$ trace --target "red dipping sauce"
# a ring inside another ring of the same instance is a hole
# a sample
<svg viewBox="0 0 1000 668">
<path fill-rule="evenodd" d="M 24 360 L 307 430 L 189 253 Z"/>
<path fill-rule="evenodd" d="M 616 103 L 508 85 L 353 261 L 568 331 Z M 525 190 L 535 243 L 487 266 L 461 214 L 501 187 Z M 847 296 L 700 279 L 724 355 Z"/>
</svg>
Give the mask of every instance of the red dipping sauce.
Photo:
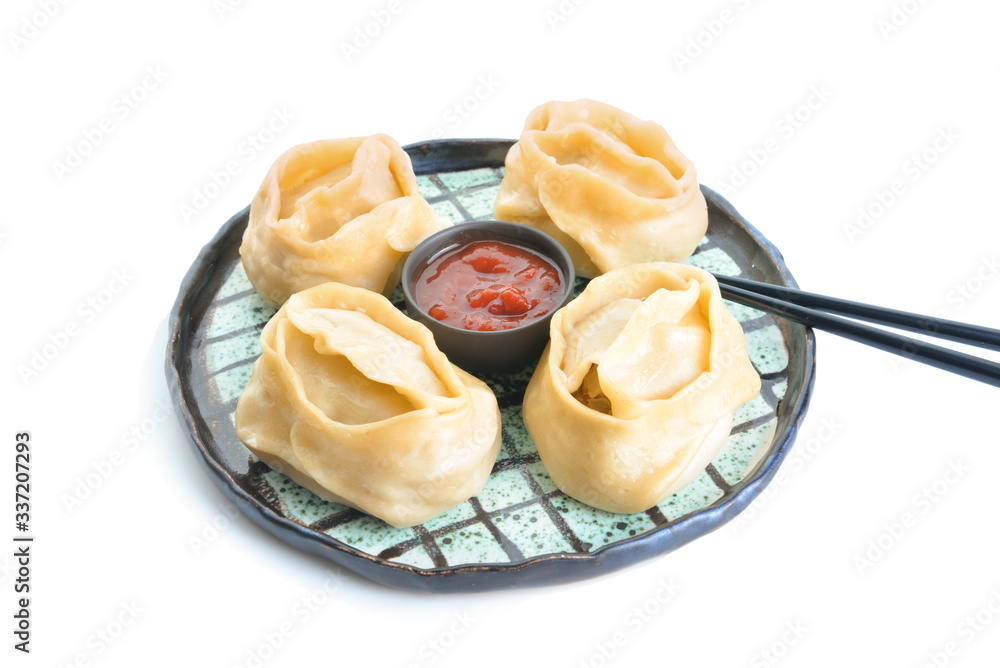
<svg viewBox="0 0 1000 668">
<path fill-rule="evenodd" d="M 510 243 L 495 241 L 477 241 L 447 250 L 436 257 L 422 270 L 415 282 L 414 299 L 432 318 L 459 328 L 475 331 L 495 331 L 512 329 L 544 316 L 557 307 L 563 296 L 563 278 L 554 264 L 534 251 Z"/>
</svg>

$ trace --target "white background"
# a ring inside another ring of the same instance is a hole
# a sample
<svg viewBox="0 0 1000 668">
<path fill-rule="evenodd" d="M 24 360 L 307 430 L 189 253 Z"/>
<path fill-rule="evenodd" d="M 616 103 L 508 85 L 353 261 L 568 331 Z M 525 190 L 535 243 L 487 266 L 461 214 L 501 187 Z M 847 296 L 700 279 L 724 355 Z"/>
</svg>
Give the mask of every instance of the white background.
<svg viewBox="0 0 1000 668">
<path fill-rule="evenodd" d="M 633 665 L 650 660 L 688 666 L 983 665 L 1000 654 L 1000 545 L 997 535 L 998 390 L 820 333 L 815 397 L 782 481 L 743 518 L 673 553 L 599 579 L 568 585 L 476 595 L 427 595 L 394 591 L 344 572 L 308 619 L 295 608 L 323 587 L 333 566 L 277 541 L 243 517 L 228 520 L 224 499 L 198 465 L 172 412 L 163 414 L 166 319 L 182 277 L 203 245 L 249 200 L 273 159 L 290 146 L 312 139 L 386 132 L 404 144 L 432 136 L 516 137 L 529 110 L 550 99 L 596 98 L 663 125 L 697 166 L 703 184 L 726 191 L 737 208 L 781 249 L 801 285 L 810 290 L 1000 327 L 996 190 L 1000 144 L 1000 53 L 995 34 L 1000 6 L 986 0 L 949 2 L 879 1 L 562 2 L 406 0 L 357 54 L 343 51 L 389 0 L 347 3 L 69 2 L 40 14 L 44 2 L 12 0 L 3 9 L 0 260 L 5 295 L 0 536 L 6 546 L 12 533 L 14 432 L 30 429 L 33 443 L 33 653 L 13 652 L 13 550 L 0 548 L 0 632 L 4 665 L 250 665 L 263 652 L 263 665 Z M 22 373 L 52 340 L 65 343 L 36 375 Z M 82 481 L 97 470 L 106 471 L 87 499 L 72 503 Z M 277 110 L 295 116 L 276 136 L 263 132 Z M 222 189 L 209 186 L 229 160 L 241 169 Z M 120 289 L 98 313 L 85 305 L 109 287 Z M 88 154 L 68 172 L 59 167 L 82 142 Z M 287 623 L 292 631 L 273 653 L 264 644 Z M 877 204 L 897 179 L 902 192 L 881 212 Z M 934 164 L 913 171 L 912 157 L 927 152 Z M 678 591 L 664 604 L 656 596 L 671 579 Z M 856 229 L 859 206 L 880 214 Z M 477 107 L 456 124 L 455 104 Z M 250 152 L 248 136 L 271 139 Z M 194 216 L 182 213 L 208 192 Z M 963 472 L 941 483 L 953 463 Z"/>
</svg>

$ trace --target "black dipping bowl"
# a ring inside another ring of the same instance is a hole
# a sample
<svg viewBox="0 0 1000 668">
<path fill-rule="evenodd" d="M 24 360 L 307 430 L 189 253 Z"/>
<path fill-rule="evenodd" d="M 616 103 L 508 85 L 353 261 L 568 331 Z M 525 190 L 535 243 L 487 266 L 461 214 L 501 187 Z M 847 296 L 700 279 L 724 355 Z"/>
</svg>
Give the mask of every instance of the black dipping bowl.
<svg viewBox="0 0 1000 668">
<path fill-rule="evenodd" d="M 456 225 L 429 236 L 412 251 L 404 265 L 402 276 L 402 284 L 407 312 L 410 316 L 430 329 L 440 350 L 446 354 L 450 361 L 468 372 L 491 373 L 513 372 L 537 361 L 549 338 L 549 325 L 553 313 L 571 300 L 576 273 L 571 258 L 562 246 L 550 236 L 529 226 L 499 221 L 481 221 Z M 431 317 L 414 299 L 416 281 L 427 266 L 442 253 L 476 241 L 498 241 L 521 246 L 537 253 L 551 262 L 561 273 L 563 296 L 557 307 L 544 316 L 512 329 L 499 331 L 472 331 L 441 322 Z"/>
</svg>

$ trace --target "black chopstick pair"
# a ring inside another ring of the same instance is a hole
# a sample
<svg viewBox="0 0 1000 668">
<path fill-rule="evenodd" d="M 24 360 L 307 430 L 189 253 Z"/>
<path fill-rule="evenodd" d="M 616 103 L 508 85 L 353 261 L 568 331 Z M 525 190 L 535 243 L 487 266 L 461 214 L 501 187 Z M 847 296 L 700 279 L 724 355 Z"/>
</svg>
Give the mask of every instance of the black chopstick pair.
<svg viewBox="0 0 1000 668">
<path fill-rule="evenodd" d="M 991 385 L 1000 387 L 1000 364 L 905 336 L 855 322 L 831 313 L 844 315 L 861 320 L 992 350 L 1000 350 L 1000 330 L 936 318 L 819 295 L 776 285 L 716 275 L 722 293 L 727 299 L 819 329 L 916 361 Z"/>
</svg>

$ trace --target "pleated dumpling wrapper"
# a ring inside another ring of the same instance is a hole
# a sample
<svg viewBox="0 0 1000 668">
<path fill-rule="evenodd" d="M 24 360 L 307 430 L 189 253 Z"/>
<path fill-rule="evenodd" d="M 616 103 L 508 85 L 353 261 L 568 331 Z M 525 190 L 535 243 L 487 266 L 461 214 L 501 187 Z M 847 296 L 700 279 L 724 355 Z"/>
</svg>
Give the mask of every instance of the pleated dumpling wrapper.
<svg viewBox="0 0 1000 668">
<path fill-rule="evenodd" d="M 291 294 L 332 280 L 389 295 L 397 285 L 404 259 L 423 238 L 448 226 L 420 195 L 410 158 L 394 139 L 381 133 L 367 137 L 324 140 L 294 146 L 275 161 L 252 201 L 249 220 L 240 251 L 245 272 L 259 295 L 277 309 Z"/>
<path fill-rule="evenodd" d="M 262 461 L 325 499 L 360 509 L 398 528 L 421 523 L 479 493 L 488 478 L 500 447 L 500 416 L 495 396 L 486 384 L 451 364 L 436 346 L 430 330 L 402 314 L 382 294 L 330 282 L 293 295 L 265 326 L 261 336 L 262 354 L 253 367 L 252 378 L 240 397 L 235 414 L 237 436 Z"/>
<path fill-rule="evenodd" d="M 691 481 L 711 462 L 730 434 L 735 410 L 760 392 L 760 378 L 750 362 L 741 325 L 726 310 L 715 278 L 701 269 L 672 263 L 645 263 L 614 270 L 591 281 L 581 295 L 553 315 L 550 331 L 551 339 L 526 390 L 523 406 L 524 422 L 553 481 L 563 492 L 589 505 L 612 512 L 629 513 L 649 509 Z"/>
<path fill-rule="evenodd" d="M 551 101 L 530 112 L 519 140 L 506 156 L 506 172 L 495 203 L 495 217 L 499 220 L 526 224 L 537 228 L 558 240 L 571 255 L 578 275 L 589 278 L 628 264 L 656 261 L 680 262 L 691 254 L 705 234 L 708 223 L 706 201 L 698 185 L 694 165 L 677 148 L 667 132 L 656 123 L 644 121 L 607 104 L 589 100 L 570 102 Z"/>
</svg>

